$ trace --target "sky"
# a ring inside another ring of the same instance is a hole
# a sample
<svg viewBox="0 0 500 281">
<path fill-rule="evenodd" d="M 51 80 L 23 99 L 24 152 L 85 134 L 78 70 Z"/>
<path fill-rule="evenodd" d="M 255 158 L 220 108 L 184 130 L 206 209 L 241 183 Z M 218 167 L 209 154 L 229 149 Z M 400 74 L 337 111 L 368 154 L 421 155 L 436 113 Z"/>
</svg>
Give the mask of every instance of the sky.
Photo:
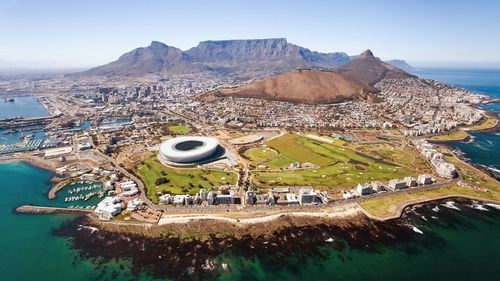
<svg viewBox="0 0 500 281">
<path fill-rule="evenodd" d="M 375 55 L 384 59 L 403 59 L 416 66 L 500 66 L 500 0 L 440 0 L 372 1 L 350 0 L 337 1 L 293 0 L 247 0 L 164 1 L 92 0 L 79 1 L 1 0 L 0 5 L 0 67 L 47 67 L 51 68 L 96 66 L 115 60 L 122 54 L 135 48 L 148 45 L 154 40 L 186 50 L 205 40 L 270 38 L 282 37 L 287 38 L 288 42 L 317 51 L 326 52 L 342 51 L 352 55 L 358 54 L 367 49 L 371 49 Z"/>
</svg>

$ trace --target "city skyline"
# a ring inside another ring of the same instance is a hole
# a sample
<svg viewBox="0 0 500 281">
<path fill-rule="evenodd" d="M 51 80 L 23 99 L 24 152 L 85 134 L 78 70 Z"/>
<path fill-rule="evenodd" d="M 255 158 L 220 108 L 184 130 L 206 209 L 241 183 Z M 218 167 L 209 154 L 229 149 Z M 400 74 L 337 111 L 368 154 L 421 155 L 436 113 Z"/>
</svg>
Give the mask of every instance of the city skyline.
<svg viewBox="0 0 500 281">
<path fill-rule="evenodd" d="M 169 3 L 154 1 L 140 4 L 129 1 L 70 3 L 55 1 L 48 3 L 39 3 L 35 1 L 4 1 L 1 5 L 0 36 L 7 39 L 0 47 L 0 67 L 50 68 L 77 67 L 85 68 L 104 64 L 117 59 L 122 54 L 136 48 L 146 46 L 154 40 L 186 50 L 205 40 L 251 39 L 283 37 L 294 44 L 320 52 L 345 52 L 353 56 L 368 48 L 383 59 L 403 59 L 416 66 L 500 66 L 500 59 L 494 47 L 500 45 L 500 38 L 491 35 L 500 27 L 500 23 L 494 16 L 500 12 L 500 2 L 484 0 L 481 6 L 467 1 L 442 1 L 435 3 L 428 1 L 408 1 L 401 5 L 394 5 L 387 1 L 372 3 L 365 1 L 346 3 L 336 1 L 332 3 L 293 1 L 275 1 L 268 3 L 261 1 L 217 1 L 208 5 L 198 1 L 190 1 L 186 3 Z"/>
</svg>

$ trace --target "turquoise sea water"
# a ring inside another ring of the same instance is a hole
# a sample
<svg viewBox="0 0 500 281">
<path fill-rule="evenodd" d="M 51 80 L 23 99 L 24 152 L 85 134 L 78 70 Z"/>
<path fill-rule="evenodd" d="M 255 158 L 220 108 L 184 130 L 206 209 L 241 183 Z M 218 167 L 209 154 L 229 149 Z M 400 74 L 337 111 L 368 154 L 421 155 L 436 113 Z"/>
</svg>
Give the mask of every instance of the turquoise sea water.
<svg viewBox="0 0 500 281">
<path fill-rule="evenodd" d="M 358 248 L 338 250 L 325 243 L 321 256 L 313 255 L 305 257 L 301 254 L 284 256 L 278 253 L 257 257 L 241 257 L 229 251 L 218 259 L 231 265 L 232 271 L 221 275 L 219 280 L 310 280 L 312 275 L 317 280 L 469 280 L 473 278 L 486 279 L 495 274 L 500 251 L 500 241 L 497 236 L 500 231 L 500 213 L 493 214 L 493 210 L 484 213 L 464 207 L 463 211 L 449 210 L 443 207 L 438 213 L 430 213 L 437 218 L 431 219 L 428 206 L 426 217 L 431 221 L 421 220 L 421 214 L 410 213 L 410 222 L 425 233 L 422 235 L 415 233 L 412 241 L 363 250 Z M 53 173 L 22 163 L 0 164 L 0 179 L 2 179 L 0 203 L 0 219 L 2 230 L 0 241 L 0 270 L 4 281 L 38 280 L 154 280 L 146 276 L 134 277 L 130 272 L 126 262 L 113 262 L 97 266 L 92 261 L 79 259 L 75 251 L 70 250 L 68 240 L 51 235 L 51 229 L 73 217 L 64 215 L 19 215 L 12 212 L 14 208 L 22 203 L 49 204 L 46 194 L 51 185 L 47 183 Z"/>
<path fill-rule="evenodd" d="M 402 280 L 455 280 L 494 279 L 497 274 L 500 249 L 500 214 L 492 208 L 486 213 L 462 205 L 460 211 L 447 209 L 441 206 L 439 212 L 433 212 L 429 206 L 409 213 L 407 222 L 418 227 L 424 234 L 414 233 L 411 241 L 368 248 L 346 248 L 340 251 L 325 242 L 320 254 L 305 255 L 299 252 L 295 255 L 284 255 L 278 252 L 263 256 L 252 255 L 243 257 L 228 249 L 218 260 L 230 264 L 233 271 L 220 275 L 220 280 Z M 115 261 L 97 266 L 92 260 L 82 259 L 70 248 L 70 243 L 65 239 L 51 234 L 51 229 L 74 217 L 66 215 L 18 215 L 13 212 L 13 208 L 26 203 L 48 205 L 55 204 L 47 199 L 47 193 L 50 188 L 48 181 L 52 176 L 51 172 L 39 169 L 23 163 L 0 164 L 0 264 L 1 280 L 10 281 L 39 280 L 43 281 L 74 280 L 154 280 L 144 275 L 137 277 L 131 274 L 127 261 Z M 456 144 L 473 161 L 498 168 L 498 138 L 493 134 L 478 133 L 474 142 Z M 433 70 L 427 72 L 430 77 L 465 87 L 481 87 L 479 81 L 495 95 L 499 76 L 491 75 L 485 80 L 475 71 L 466 75 Z M 471 84 L 461 76 L 472 76 Z M 487 147 L 488 151 L 482 150 L 478 145 Z"/>
<path fill-rule="evenodd" d="M 118 280 L 129 280 L 131 276 L 130 272 L 124 267 L 120 268 L 120 263 L 110 263 L 104 267 L 97 268 L 91 261 L 78 259 L 76 253 L 69 248 L 67 240 L 51 234 L 51 229 L 74 217 L 69 215 L 20 215 L 13 212 L 17 206 L 27 203 L 41 205 L 53 205 L 52 201 L 47 198 L 47 193 L 52 185 L 47 181 L 54 175 L 49 171 L 39 169 L 24 163 L 9 163 L 0 165 L 0 227 L 1 231 L 0 242 L 0 280 L 7 281 L 25 281 L 34 280 L 45 281 L 68 280 L 76 281 L 93 280 L 112 280 L 114 276 Z"/>
<path fill-rule="evenodd" d="M 38 101 L 35 97 L 29 96 L 24 96 L 22 97 L 15 97 L 15 102 L 4 102 L 4 100 L 0 100 L 0 119 L 14 118 L 19 117 L 29 118 L 36 117 L 43 117 L 48 116 L 47 110 Z"/>
</svg>

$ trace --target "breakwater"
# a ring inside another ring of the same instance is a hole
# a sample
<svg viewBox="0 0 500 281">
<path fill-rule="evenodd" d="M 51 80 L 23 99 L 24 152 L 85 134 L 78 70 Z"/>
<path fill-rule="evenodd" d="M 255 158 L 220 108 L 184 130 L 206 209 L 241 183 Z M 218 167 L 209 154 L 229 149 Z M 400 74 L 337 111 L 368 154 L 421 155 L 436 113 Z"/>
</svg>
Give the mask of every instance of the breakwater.
<svg viewBox="0 0 500 281">
<path fill-rule="evenodd" d="M 76 214 L 89 214 L 93 212 L 93 210 L 87 209 L 71 208 L 49 207 L 41 206 L 25 205 L 21 205 L 15 209 L 16 213 L 33 214 L 53 214 L 57 213 Z"/>
</svg>

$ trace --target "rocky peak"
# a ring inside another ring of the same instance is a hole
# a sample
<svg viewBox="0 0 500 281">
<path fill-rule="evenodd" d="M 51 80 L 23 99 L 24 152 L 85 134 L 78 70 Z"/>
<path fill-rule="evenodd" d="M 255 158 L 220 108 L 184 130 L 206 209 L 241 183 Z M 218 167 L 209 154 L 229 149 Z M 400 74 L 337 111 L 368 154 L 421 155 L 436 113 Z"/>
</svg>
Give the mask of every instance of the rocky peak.
<svg viewBox="0 0 500 281">
<path fill-rule="evenodd" d="M 359 55 L 358 58 L 373 58 L 374 56 L 371 50 L 369 49 L 366 50 Z"/>
</svg>

